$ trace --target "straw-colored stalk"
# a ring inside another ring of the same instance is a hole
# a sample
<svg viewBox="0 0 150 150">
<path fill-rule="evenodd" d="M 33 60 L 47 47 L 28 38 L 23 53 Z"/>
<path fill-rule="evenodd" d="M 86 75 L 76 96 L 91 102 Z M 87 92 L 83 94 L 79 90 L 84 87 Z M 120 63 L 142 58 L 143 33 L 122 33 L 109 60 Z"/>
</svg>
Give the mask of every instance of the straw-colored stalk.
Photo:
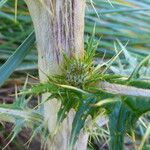
<svg viewBox="0 0 150 150">
<path fill-rule="evenodd" d="M 83 57 L 84 53 L 84 22 L 85 4 L 85 0 L 25 0 L 29 9 L 33 22 L 35 30 L 36 36 L 37 45 L 38 53 L 38 59 L 39 75 L 41 82 L 45 82 L 47 80 L 46 75 L 51 75 L 60 73 L 59 64 L 60 66 L 63 62 L 62 52 L 66 54 L 70 57 L 74 56 L 79 57 Z M 62 125 L 62 126 L 55 136 L 49 139 L 48 146 L 49 150 L 68 150 L 67 146 L 69 141 L 71 126 L 74 114 L 73 110 L 65 120 Z M 57 113 L 60 106 L 57 100 L 53 100 L 45 104 L 45 119 L 48 123 L 49 130 L 50 134 L 53 134 L 55 129 L 56 123 Z M 87 145 L 88 135 L 82 132 L 79 137 L 79 139 L 75 147 L 76 150 L 86 150 Z M 49 94 L 43 94 L 43 99 L 44 101 Z"/>
</svg>

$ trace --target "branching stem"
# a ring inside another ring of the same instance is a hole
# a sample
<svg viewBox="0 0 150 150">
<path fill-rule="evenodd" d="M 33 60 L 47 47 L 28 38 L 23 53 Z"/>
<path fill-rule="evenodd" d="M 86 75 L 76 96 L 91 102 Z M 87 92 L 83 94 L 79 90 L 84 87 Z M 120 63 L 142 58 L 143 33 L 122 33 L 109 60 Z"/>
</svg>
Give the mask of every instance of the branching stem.
<svg viewBox="0 0 150 150">
<path fill-rule="evenodd" d="M 129 96 L 144 97 L 150 97 L 150 90 L 146 89 L 138 88 L 131 86 L 129 86 L 117 84 L 107 82 L 103 81 L 105 82 L 101 82 L 100 81 L 99 86 L 101 89 L 113 94 L 124 95 Z"/>
</svg>

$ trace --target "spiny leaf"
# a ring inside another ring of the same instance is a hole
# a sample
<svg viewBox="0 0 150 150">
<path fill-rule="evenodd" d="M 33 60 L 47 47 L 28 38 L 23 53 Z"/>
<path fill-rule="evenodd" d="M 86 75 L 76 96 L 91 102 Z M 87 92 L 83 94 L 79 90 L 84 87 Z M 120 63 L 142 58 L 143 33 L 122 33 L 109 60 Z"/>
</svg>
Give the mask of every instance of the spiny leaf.
<svg viewBox="0 0 150 150">
<path fill-rule="evenodd" d="M 14 139 L 19 133 L 23 127 L 25 122 L 25 120 L 19 119 L 18 118 L 15 122 L 15 126 L 12 132 L 12 136 L 10 140 L 9 141 L 2 150 L 6 149 L 7 147 Z"/>
<path fill-rule="evenodd" d="M 36 95 L 48 92 L 51 92 L 56 90 L 56 85 L 55 87 L 52 83 L 51 85 L 48 81 L 48 83 L 41 83 L 32 87 L 29 89 L 21 90 L 23 91 L 19 94 L 36 94 Z"/>
<path fill-rule="evenodd" d="M 73 103 L 72 99 L 68 99 L 65 101 L 66 103 L 62 105 L 61 106 L 58 112 L 57 117 L 57 125 L 59 126 L 63 121 L 66 117 L 70 109 L 74 108 L 73 107 L 74 101 Z"/>
<path fill-rule="evenodd" d="M 91 111 L 91 107 L 90 104 L 92 104 L 96 102 L 96 101 L 95 97 L 89 95 L 89 97 L 83 100 L 76 113 L 72 124 L 72 128 L 70 140 L 69 145 L 69 150 L 73 150 L 73 148 L 77 140 L 79 134 L 81 130 L 84 126 L 86 120 Z"/>
</svg>

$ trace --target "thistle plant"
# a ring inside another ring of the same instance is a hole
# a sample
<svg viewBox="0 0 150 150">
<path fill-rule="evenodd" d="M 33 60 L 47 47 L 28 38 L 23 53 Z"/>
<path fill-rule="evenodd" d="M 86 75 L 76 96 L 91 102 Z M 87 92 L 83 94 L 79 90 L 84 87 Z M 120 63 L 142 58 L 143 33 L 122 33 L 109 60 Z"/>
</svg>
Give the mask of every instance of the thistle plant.
<svg viewBox="0 0 150 150">
<path fill-rule="evenodd" d="M 94 59 L 95 55 L 95 51 L 98 45 L 94 39 L 95 38 L 90 38 L 86 44 L 85 55 L 83 58 L 78 58 L 72 57 L 71 59 L 64 54 L 64 64 L 61 66 L 62 74 L 60 75 L 47 76 L 48 80 L 47 82 L 34 86 L 29 89 L 23 90 L 21 93 L 29 95 L 36 95 L 46 93 L 48 92 L 52 94 L 43 102 L 38 106 L 42 108 L 44 103 L 51 100 L 55 98 L 60 101 L 61 105 L 57 115 L 57 124 L 55 132 L 57 132 L 58 128 L 61 127 L 61 124 L 71 109 L 74 109 L 76 113 L 72 123 L 72 129 L 69 142 L 68 149 L 71 150 L 73 149 L 78 138 L 80 131 L 85 129 L 83 128 L 87 125 L 86 121 L 89 115 L 94 120 L 99 115 L 101 110 L 104 109 L 109 119 L 110 141 L 109 148 L 113 150 L 119 150 L 123 149 L 123 146 L 125 133 L 131 134 L 139 117 L 150 110 L 149 100 L 150 94 L 150 83 L 148 82 L 142 81 L 137 78 L 137 74 L 142 66 L 149 61 L 149 56 L 142 61 L 135 69 L 131 75 L 127 79 L 127 77 L 111 74 L 104 72 L 109 65 L 114 59 L 103 65 L 95 65 Z M 91 45 L 89 44 L 91 41 Z M 143 84 L 145 88 L 143 88 Z"/>
<path fill-rule="evenodd" d="M 6 121 L 10 121 L 14 123 L 15 127 L 13 131 L 13 135 L 10 141 L 11 142 L 16 135 L 20 132 L 23 127 L 28 127 L 33 129 L 33 133 L 29 142 L 31 141 L 33 137 L 39 133 L 44 137 L 44 144 L 48 138 L 53 138 L 57 131 L 61 128 L 61 124 L 67 116 L 71 109 L 75 109 L 75 116 L 72 123 L 72 129 L 69 142 L 68 149 L 71 150 L 73 149 L 78 138 L 80 131 L 85 129 L 83 128 L 88 125 L 87 119 L 91 115 L 91 121 L 98 117 L 102 109 L 105 109 L 106 115 L 108 115 L 109 120 L 110 140 L 109 149 L 115 150 L 119 150 L 123 149 L 123 146 L 125 133 L 131 134 L 134 129 L 135 124 L 140 116 L 146 113 L 150 110 L 150 103 L 149 99 L 150 95 L 150 83 L 143 81 L 139 80 L 139 72 L 143 65 L 147 64 L 149 61 L 149 56 L 142 61 L 135 69 L 132 74 L 128 77 L 107 73 L 108 66 L 113 63 L 114 59 L 112 59 L 107 63 L 96 65 L 94 60 L 98 44 L 92 36 L 86 43 L 85 48 L 85 53 L 84 57 L 78 58 L 74 57 L 70 58 L 64 54 L 64 64 L 59 68 L 62 70 L 62 74 L 50 76 L 47 76 L 48 80 L 47 82 L 32 86 L 31 88 L 26 88 L 26 85 L 20 93 L 15 103 L 11 105 L 5 104 L 0 105 L 1 118 Z M 48 134 L 48 129 L 46 123 L 44 122 L 43 109 L 43 104 L 54 99 L 55 98 L 60 101 L 61 105 L 57 115 L 57 123 L 54 135 Z M 49 97 L 43 101 L 34 108 L 29 108 L 28 103 L 33 95 L 37 95 L 42 94 L 48 92 L 52 94 Z"/>
<path fill-rule="evenodd" d="M 76 149 L 75 146 L 82 131 L 86 132 L 85 127 L 87 127 L 89 123 L 95 120 L 100 114 L 101 110 L 104 110 L 109 119 L 109 125 L 110 137 L 109 150 L 119 150 L 123 149 L 124 139 L 126 133 L 131 135 L 140 116 L 150 111 L 150 84 L 148 79 L 141 79 L 142 77 L 141 70 L 147 68 L 149 65 L 149 56 L 142 60 L 140 64 L 135 61 L 137 65 L 134 70 L 130 69 L 133 73 L 127 74 L 129 70 L 125 70 L 122 69 L 120 74 L 115 72 L 116 67 L 113 63 L 117 61 L 122 52 L 126 54 L 124 47 L 121 46 L 122 51 L 118 52 L 114 57 L 107 62 L 97 64 L 95 60 L 96 52 L 98 44 L 92 36 L 85 44 L 85 51 L 83 42 L 84 20 L 85 0 L 76 0 L 72 1 L 68 0 L 54 0 L 56 1 L 48 0 L 25 0 L 31 14 L 34 25 L 35 33 L 33 32 L 16 51 L 13 56 L 9 58 L 6 62 L 0 69 L 0 85 L 2 85 L 26 55 L 29 51 L 35 40 L 35 34 L 38 48 L 39 75 L 41 83 L 29 88 L 25 87 L 18 95 L 13 105 L 1 104 L 0 107 L 0 116 L 2 121 L 8 121 L 14 123 L 15 127 L 12 133 L 12 137 L 8 145 L 21 130 L 23 126 L 28 127 L 33 130 L 32 136 L 27 143 L 29 143 L 35 135 L 39 133 L 43 138 L 43 150 L 45 147 L 45 143 L 54 142 L 53 149 L 58 149 L 63 146 L 63 150 L 69 150 Z M 65 134 L 68 135 L 67 140 L 63 137 L 58 136 L 61 140 L 61 142 L 57 142 L 57 138 L 53 140 L 58 131 L 63 130 L 61 125 L 62 125 L 71 110 L 74 110 L 76 116 L 71 116 L 73 119 L 72 126 L 72 130 Z M 58 110 L 57 115 L 56 128 L 52 134 L 51 130 L 49 126 L 49 121 L 53 121 L 57 108 L 49 114 L 48 110 L 57 105 L 51 103 L 50 106 L 48 102 L 52 102 L 55 98 L 61 105 Z M 34 108 L 30 108 L 28 103 L 32 95 L 42 95 L 41 103 Z M 148 28 L 147 19 L 148 15 L 144 13 L 141 18 L 145 19 L 144 28 L 138 27 L 135 33 L 139 35 L 139 30 L 143 32 L 145 27 Z M 119 31 L 118 36 L 120 36 L 120 32 L 122 32 L 122 41 L 124 41 L 124 31 L 118 26 L 109 24 L 108 28 Z M 89 21 L 85 29 L 88 34 L 91 24 L 89 20 L 93 19 L 93 14 L 91 11 L 91 17 L 86 17 L 86 20 Z M 134 25 L 138 17 L 134 15 L 134 21 L 130 20 Z M 107 43 L 103 42 L 103 47 L 112 47 Z M 137 10 L 126 9 L 128 12 Z M 6 0 L 2 0 L 1 5 L 6 2 Z M 48 92 L 49 97 L 45 99 L 45 97 Z M 48 113 L 49 117 L 47 121 L 46 114 Z M 107 32 L 101 28 L 102 33 Z M 129 62 L 133 69 L 134 65 Z M 109 11 L 103 11 L 103 13 L 108 13 Z M 122 25 L 126 21 L 122 20 Z M 125 37 L 129 37 L 127 32 Z M 120 61 L 120 66 L 124 66 Z M 108 33 L 112 34 L 107 28 Z M 54 146 L 58 143 L 60 146 Z M 100 6 L 104 6 L 103 2 Z M 105 10 L 109 10 L 107 6 Z M 95 21 L 99 22 L 95 17 Z M 116 10 L 119 11 L 123 12 L 123 10 Z M 115 12 L 112 9 L 110 12 Z M 98 0 L 96 4 L 100 3 Z M 125 17 L 118 17 L 121 19 Z M 147 32 L 145 36 L 147 39 Z M 61 52 L 63 48 L 63 55 Z M 139 5 L 143 5 L 141 2 Z M 135 34 L 131 35 L 135 37 Z M 66 143 L 68 144 L 66 149 Z"/>
<path fill-rule="evenodd" d="M 110 140 L 109 147 L 110 150 L 119 150 L 123 149 L 124 137 L 126 133 L 130 134 L 133 132 L 136 123 L 140 116 L 150 111 L 150 85 L 149 81 L 140 80 L 140 69 L 144 66 L 149 64 L 149 60 L 150 56 L 148 56 L 138 64 L 133 71 L 130 76 L 116 75 L 112 73 L 109 73 L 109 70 L 116 59 L 118 58 L 119 54 L 113 57 L 112 59 L 105 63 L 100 64 L 96 64 L 95 59 L 98 42 L 91 36 L 85 44 L 85 55 L 80 58 L 73 56 L 71 58 L 64 54 L 64 63 L 60 67 L 62 74 L 56 74 L 51 76 L 47 75 L 47 82 L 41 83 L 28 88 L 25 86 L 16 99 L 16 102 L 11 105 L 5 104 L 0 104 L 1 120 L 13 122 L 15 125 L 12 136 L 11 140 L 8 144 L 13 140 L 16 135 L 20 132 L 23 127 L 30 127 L 33 131 L 32 135 L 28 142 L 29 144 L 32 139 L 35 136 L 39 133 L 43 138 L 44 148 L 46 142 L 50 137 L 52 140 L 55 135 L 60 128 L 64 120 L 72 109 L 75 111 L 75 116 L 72 123 L 72 129 L 68 146 L 68 150 L 73 150 L 81 130 L 84 130 L 84 127 L 89 125 L 87 121 L 89 116 L 92 117 L 90 121 L 94 121 L 100 114 L 101 110 L 105 110 L 105 112 L 109 119 Z M 55 131 L 53 134 L 49 134 L 47 124 L 44 120 L 44 111 L 43 107 L 46 102 L 54 99 L 54 98 L 58 100 L 61 104 L 60 108 L 57 114 L 57 122 Z M 51 93 L 49 97 L 43 101 L 34 108 L 29 108 L 28 103 L 33 95 L 39 95 L 45 93 Z"/>
</svg>

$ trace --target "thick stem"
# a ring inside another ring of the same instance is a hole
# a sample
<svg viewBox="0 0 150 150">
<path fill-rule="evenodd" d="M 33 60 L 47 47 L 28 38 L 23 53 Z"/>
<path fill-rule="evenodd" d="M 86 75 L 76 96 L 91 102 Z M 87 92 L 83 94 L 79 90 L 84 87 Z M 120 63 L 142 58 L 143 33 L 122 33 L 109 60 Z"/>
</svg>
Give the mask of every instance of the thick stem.
<svg viewBox="0 0 150 150">
<path fill-rule="evenodd" d="M 33 22 L 35 30 L 37 43 L 38 53 L 39 74 L 41 82 L 45 82 L 47 79 L 46 75 L 51 75 L 60 73 L 59 65 L 63 64 L 63 53 L 64 53 L 71 57 L 73 56 L 80 57 L 84 56 L 84 22 L 85 4 L 85 0 L 25 0 L 28 6 Z M 74 114 L 75 113 L 71 112 L 70 113 L 67 118 L 62 125 L 61 129 L 52 140 L 49 140 L 49 150 L 67 150 L 68 143 L 70 134 L 71 126 Z M 51 101 L 45 104 L 45 120 L 48 121 L 48 125 L 50 133 L 54 131 L 56 124 L 57 113 L 60 105 L 56 100 Z M 77 144 L 75 149 L 79 149 L 86 150 L 88 135 L 81 133 L 79 140 Z M 49 94 L 43 94 L 43 99 L 44 101 Z"/>
</svg>

